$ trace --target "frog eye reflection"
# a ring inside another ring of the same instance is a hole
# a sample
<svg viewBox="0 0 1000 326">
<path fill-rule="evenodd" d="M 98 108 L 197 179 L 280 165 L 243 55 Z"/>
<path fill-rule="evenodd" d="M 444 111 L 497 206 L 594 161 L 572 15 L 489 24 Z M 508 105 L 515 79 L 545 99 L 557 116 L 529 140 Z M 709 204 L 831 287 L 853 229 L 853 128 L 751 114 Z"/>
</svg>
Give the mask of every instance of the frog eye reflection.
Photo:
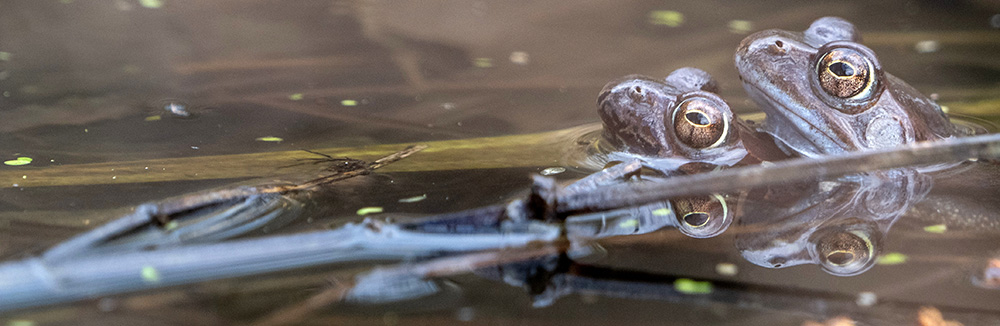
<svg viewBox="0 0 1000 326">
<path fill-rule="evenodd" d="M 871 235 L 866 232 L 856 230 L 852 231 L 841 231 L 828 234 L 821 238 L 816 245 L 817 252 L 822 266 L 827 271 L 836 275 L 852 275 L 870 266 L 874 258 L 874 248 L 871 239 Z"/>
<path fill-rule="evenodd" d="M 817 63 L 817 72 L 819 84 L 826 93 L 836 97 L 845 99 L 866 97 L 873 90 L 875 70 L 872 61 L 860 52 L 850 48 L 833 48 L 825 53 Z"/>
<path fill-rule="evenodd" d="M 721 144 L 726 137 L 729 129 L 729 120 L 725 113 L 728 107 L 709 99 L 696 97 L 683 101 L 674 112 L 672 118 L 675 135 L 677 140 L 691 148 L 700 149 L 712 148 Z"/>
<path fill-rule="evenodd" d="M 706 238 L 715 236 L 726 230 L 733 220 L 733 211 L 729 209 L 726 199 L 720 195 L 713 195 L 701 197 L 683 198 L 672 200 L 672 205 L 676 212 L 675 215 L 678 221 L 678 228 L 682 233 L 695 238 Z"/>
</svg>

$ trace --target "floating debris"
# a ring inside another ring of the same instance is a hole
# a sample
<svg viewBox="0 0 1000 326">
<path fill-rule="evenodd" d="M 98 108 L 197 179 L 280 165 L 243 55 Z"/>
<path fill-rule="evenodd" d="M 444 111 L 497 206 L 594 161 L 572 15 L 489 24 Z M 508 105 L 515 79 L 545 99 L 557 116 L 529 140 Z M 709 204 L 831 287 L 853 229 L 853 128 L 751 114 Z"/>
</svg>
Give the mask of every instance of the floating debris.
<svg viewBox="0 0 1000 326">
<path fill-rule="evenodd" d="M 738 274 L 738 268 L 735 264 L 729 263 L 718 263 L 715 269 L 718 274 L 725 276 L 734 276 Z"/>
<path fill-rule="evenodd" d="M 155 9 L 160 8 L 163 6 L 163 2 L 160 0 L 139 0 L 139 2 L 142 7 Z"/>
<path fill-rule="evenodd" d="M 916 43 L 914 47 L 915 51 L 919 53 L 930 53 L 938 51 L 940 48 L 940 43 L 935 40 L 924 40 Z"/>
<path fill-rule="evenodd" d="M 977 286 L 988 289 L 1000 289 L 1000 259 L 994 258 L 988 260 L 987 264 L 980 275 L 976 277 L 974 284 Z"/>
<path fill-rule="evenodd" d="M 530 60 L 529 56 L 527 52 L 519 51 L 515 51 L 510 54 L 509 59 L 512 63 L 520 65 L 526 65 L 528 64 Z"/>
<path fill-rule="evenodd" d="M 996 29 L 1000 29 L 1000 14 L 995 14 L 997 15 L 993 15 L 990 19 L 990 25 L 991 27 Z"/>
<path fill-rule="evenodd" d="M 864 307 L 870 307 L 876 304 L 878 299 L 877 300 L 877 295 L 873 292 L 865 291 L 867 292 L 861 292 L 857 295 L 855 303 L 859 306 Z"/>
<path fill-rule="evenodd" d="M 676 11 L 666 10 L 657 10 L 649 12 L 648 17 L 648 23 L 655 25 L 664 25 L 670 27 L 677 27 L 681 25 L 684 21 L 684 17 L 682 13 Z"/>
<path fill-rule="evenodd" d="M 848 317 L 844 316 L 839 316 L 829 319 L 822 323 L 814 321 L 807 321 L 802 324 L 802 326 L 854 326 L 857 324 L 853 320 Z"/>
<path fill-rule="evenodd" d="M 493 67 L 493 60 L 490 58 L 476 58 L 473 60 L 473 64 L 475 67 L 482 68 L 489 68 Z"/>
<path fill-rule="evenodd" d="M 427 194 L 423 194 L 421 195 L 407 198 L 399 199 L 398 202 L 403 203 L 413 203 L 421 201 L 427 198 Z"/>
<path fill-rule="evenodd" d="M 20 166 L 30 164 L 33 160 L 32 158 L 28 157 L 18 157 L 17 159 L 4 161 L 4 164 L 10 166 Z"/>
<path fill-rule="evenodd" d="M 155 115 L 153 116 L 149 116 L 145 118 L 144 117 L 144 121 L 156 121 L 161 120 L 162 117 L 159 115 Z"/>
<path fill-rule="evenodd" d="M 740 34 L 746 34 L 753 30 L 753 24 L 751 21 L 741 20 L 730 20 L 727 25 L 731 33 Z"/>
<path fill-rule="evenodd" d="M 947 225 L 943 224 L 936 224 L 938 225 L 933 225 L 927 226 L 923 228 L 924 231 L 930 233 L 936 233 L 940 234 L 946 232 L 947 230 Z"/>
<path fill-rule="evenodd" d="M 154 266 L 146 266 L 142 267 L 141 274 L 143 280 L 148 283 L 159 283 L 161 279 L 158 270 L 156 270 Z"/>
<path fill-rule="evenodd" d="M 288 96 L 288 99 L 294 101 L 302 100 L 304 98 L 304 94 L 300 93 L 295 93 Z"/>
<path fill-rule="evenodd" d="M 909 257 L 904 254 L 893 252 L 894 253 L 889 253 L 879 256 L 876 263 L 882 265 L 896 265 L 905 263 Z"/>
<path fill-rule="evenodd" d="M 946 320 L 943 318 L 943 314 L 937 308 L 925 306 L 920 308 L 917 313 L 918 325 L 923 326 L 962 326 L 963 324 L 959 322 Z"/>
<path fill-rule="evenodd" d="M 541 175 L 546 176 L 558 174 L 565 172 L 567 170 L 563 167 L 550 167 L 545 169 L 540 172 Z"/>
<path fill-rule="evenodd" d="M 340 102 L 342 106 L 357 106 L 358 104 L 359 103 L 355 100 L 349 99 L 345 99 L 347 100 L 343 100 Z"/>
<path fill-rule="evenodd" d="M 9 61 L 11 58 L 11 53 L 2 51 L 0 51 L 0 61 Z"/>
<path fill-rule="evenodd" d="M 256 141 L 273 142 L 279 142 L 283 141 L 283 139 L 279 137 L 271 136 L 267 136 L 263 137 L 259 137 L 255 139 Z"/>
<path fill-rule="evenodd" d="M 671 209 L 667 208 L 660 208 L 652 211 L 652 215 L 657 216 L 667 216 L 671 214 L 672 213 Z"/>
<path fill-rule="evenodd" d="M 357 215 L 363 216 L 365 215 L 381 213 L 383 212 L 383 208 L 381 207 L 364 207 L 362 208 L 357 210 Z"/>
<path fill-rule="evenodd" d="M 712 286 L 710 282 L 706 281 L 696 281 L 691 279 L 685 278 L 681 278 L 674 281 L 674 289 L 679 292 L 687 294 L 707 294 L 712 292 Z"/>
</svg>

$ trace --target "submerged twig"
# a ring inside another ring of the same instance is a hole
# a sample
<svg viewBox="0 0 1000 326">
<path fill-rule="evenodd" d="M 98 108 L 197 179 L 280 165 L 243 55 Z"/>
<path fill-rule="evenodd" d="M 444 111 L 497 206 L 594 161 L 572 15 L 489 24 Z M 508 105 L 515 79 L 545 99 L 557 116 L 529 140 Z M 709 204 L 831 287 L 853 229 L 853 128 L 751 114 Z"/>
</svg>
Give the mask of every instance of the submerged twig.
<svg viewBox="0 0 1000 326">
<path fill-rule="evenodd" d="M 400 160 L 429 147 L 425 145 L 412 145 L 402 150 L 386 156 L 367 164 L 351 164 L 346 171 L 338 169 L 332 174 L 320 177 L 295 185 L 290 185 L 274 186 L 262 189 L 262 192 L 275 193 L 284 193 L 296 191 L 308 190 L 320 186 L 361 175 L 369 174 L 373 171 L 387 165 Z M 329 158 L 329 161 L 337 162 L 346 161 L 355 161 L 350 159 L 338 159 L 323 155 Z"/>
<path fill-rule="evenodd" d="M 76 256 L 112 239 L 117 238 L 153 223 L 166 229 L 171 222 L 184 216 L 184 213 L 211 206 L 247 200 L 255 196 L 268 195 L 283 195 L 295 192 L 312 190 L 323 185 L 357 176 L 369 174 L 374 170 L 428 148 L 426 145 L 414 145 L 362 166 L 345 171 L 340 171 L 298 184 L 289 185 L 243 186 L 197 193 L 163 201 L 158 203 L 147 203 L 138 206 L 133 213 L 66 241 L 43 253 L 44 258 L 51 261 L 57 261 L 64 258 Z M 237 222 L 230 218 L 224 219 L 219 223 Z"/>
</svg>

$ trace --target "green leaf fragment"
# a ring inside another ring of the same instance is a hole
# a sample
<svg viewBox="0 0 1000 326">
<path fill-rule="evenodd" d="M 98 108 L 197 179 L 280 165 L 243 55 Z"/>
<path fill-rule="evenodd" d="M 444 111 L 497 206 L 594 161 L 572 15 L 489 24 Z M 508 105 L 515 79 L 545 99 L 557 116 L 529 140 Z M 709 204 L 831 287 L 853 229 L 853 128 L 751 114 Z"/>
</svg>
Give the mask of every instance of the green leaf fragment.
<svg viewBox="0 0 1000 326">
<path fill-rule="evenodd" d="M 296 93 L 288 96 L 289 99 L 295 101 L 301 100 L 304 98 L 304 94 L 300 93 Z"/>
<path fill-rule="evenodd" d="M 943 224 L 936 224 L 938 225 L 933 225 L 927 226 L 923 228 L 925 232 L 933 233 L 937 233 L 939 234 L 943 233 L 947 231 L 947 225 Z"/>
<path fill-rule="evenodd" d="M 153 116 L 149 116 L 143 119 L 146 121 L 156 121 L 161 120 L 162 117 L 159 115 L 155 115 Z"/>
<path fill-rule="evenodd" d="M 11 53 L 7 52 L 0 51 L 0 61 L 9 61 L 11 58 Z"/>
<path fill-rule="evenodd" d="M 730 32 L 738 34 L 745 34 L 753 30 L 753 26 L 752 22 L 744 20 L 732 20 L 728 22 L 728 27 Z"/>
<path fill-rule="evenodd" d="M 423 194 L 421 195 L 407 198 L 399 199 L 398 202 L 403 203 L 412 203 L 421 201 L 427 198 L 427 194 Z"/>
<path fill-rule="evenodd" d="M 671 210 L 668 208 L 658 208 L 660 209 L 653 210 L 652 213 L 655 216 L 667 216 L 671 214 Z"/>
<path fill-rule="evenodd" d="M 21 319 L 19 320 L 10 320 L 7 322 L 7 326 L 35 326 L 36 324 L 34 321 L 30 320 L 25 320 Z"/>
<path fill-rule="evenodd" d="M 357 106 L 357 104 L 358 104 L 356 100 L 346 99 L 347 100 L 342 100 L 341 103 L 342 106 Z"/>
<path fill-rule="evenodd" d="M 17 159 L 4 161 L 5 166 L 6 165 L 13 166 L 18 166 L 30 164 L 33 160 L 32 158 L 28 157 L 18 157 Z"/>
<path fill-rule="evenodd" d="M 662 25 L 670 27 L 676 27 L 681 25 L 684 21 L 684 17 L 682 13 L 676 11 L 668 10 L 657 10 L 649 12 L 648 16 L 648 20 L 650 24 L 657 25 Z"/>
<path fill-rule="evenodd" d="M 357 211 L 357 215 L 358 215 L 365 216 L 363 215 L 382 213 L 384 208 L 380 207 L 363 207 Z"/>
<path fill-rule="evenodd" d="M 279 142 L 283 141 L 283 139 L 279 137 L 271 136 L 267 136 L 263 137 L 260 137 L 255 139 L 256 141 L 273 142 Z"/>
<path fill-rule="evenodd" d="M 620 229 L 634 229 L 639 225 L 639 221 L 636 219 L 627 219 L 627 220 L 620 222 L 618 226 L 619 226 Z"/>
<path fill-rule="evenodd" d="M 681 278 L 674 281 L 674 289 L 679 292 L 687 294 L 707 294 L 712 292 L 712 284 L 707 281 L 697 281 L 690 279 L 685 278 Z"/>
<path fill-rule="evenodd" d="M 160 8 L 163 6 L 163 2 L 160 0 L 139 0 L 139 2 L 142 7 L 155 9 L 156 8 Z"/>
<path fill-rule="evenodd" d="M 473 60 L 473 64 L 475 67 L 482 68 L 488 68 L 493 67 L 493 62 L 491 58 L 476 58 Z"/>
<path fill-rule="evenodd" d="M 895 252 L 891 253 L 887 253 L 879 257 L 876 264 L 885 265 L 895 265 L 904 263 L 908 258 L 905 254 L 898 253 Z"/>
<path fill-rule="evenodd" d="M 161 278 L 159 272 L 152 266 L 147 265 L 142 268 L 141 272 L 141 276 L 144 281 L 148 283 L 156 283 L 160 282 Z"/>
</svg>

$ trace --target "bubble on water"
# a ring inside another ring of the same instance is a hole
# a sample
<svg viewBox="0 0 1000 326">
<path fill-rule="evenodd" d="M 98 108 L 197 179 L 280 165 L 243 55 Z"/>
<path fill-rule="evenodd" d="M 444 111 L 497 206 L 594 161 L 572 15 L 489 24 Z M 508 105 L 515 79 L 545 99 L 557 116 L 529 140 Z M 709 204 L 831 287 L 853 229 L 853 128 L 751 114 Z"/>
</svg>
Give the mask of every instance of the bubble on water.
<svg viewBox="0 0 1000 326">
<path fill-rule="evenodd" d="M 857 294 L 856 303 L 857 305 L 863 307 L 868 307 L 872 306 L 877 303 L 877 295 L 873 292 L 862 292 Z"/>
<path fill-rule="evenodd" d="M 558 174 L 565 172 L 567 170 L 563 167 L 550 167 L 545 169 L 540 172 L 541 175 L 546 176 Z"/>
<path fill-rule="evenodd" d="M 509 59 L 512 63 L 520 65 L 526 65 L 528 64 L 530 60 L 529 56 L 527 52 L 519 51 L 515 51 L 510 54 Z"/>
<path fill-rule="evenodd" d="M 192 116 L 192 114 L 189 110 L 188 104 L 182 101 L 174 99 L 164 99 L 159 101 L 158 102 L 158 106 L 172 115 L 176 117 L 182 117 L 186 118 Z"/>
<path fill-rule="evenodd" d="M 462 307 L 456 311 L 456 319 L 463 322 L 467 322 L 472 321 L 475 315 L 475 309 L 471 307 Z"/>
<path fill-rule="evenodd" d="M 930 53 L 937 52 L 940 48 L 940 43 L 935 40 L 924 40 L 916 43 L 914 47 L 915 51 L 919 53 Z"/>
</svg>

